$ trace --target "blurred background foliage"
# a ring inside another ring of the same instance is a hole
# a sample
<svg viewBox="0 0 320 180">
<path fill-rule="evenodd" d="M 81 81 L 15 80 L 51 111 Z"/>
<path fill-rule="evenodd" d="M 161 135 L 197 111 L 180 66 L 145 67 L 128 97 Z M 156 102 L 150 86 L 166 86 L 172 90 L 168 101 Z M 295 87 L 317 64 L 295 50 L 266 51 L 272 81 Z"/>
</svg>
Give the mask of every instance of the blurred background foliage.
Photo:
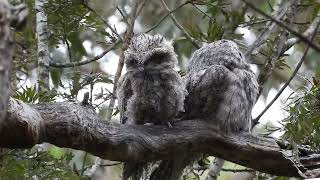
<svg viewBox="0 0 320 180">
<path fill-rule="evenodd" d="M 114 82 L 114 75 L 121 50 L 121 44 L 101 59 L 82 66 L 77 66 L 66 68 L 50 68 L 50 92 L 36 92 L 37 76 L 37 46 L 35 12 L 35 0 L 10 0 L 12 4 L 26 3 L 30 11 L 26 27 L 20 32 L 15 32 L 16 46 L 14 61 L 14 71 L 12 75 L 12 89 L 13 97 L 29 103 L 36 103 L 40 101 L 81 101 L 85 92 L 91 92 L 90 102 L 104 118 L 109 100 L 112 95 L 112 86 Z M 44 8 L 48 18 L 50 59 L 51 63 L 58 63 L 77 62 L 92 58 L 108 48 L 116 41 L 117 37 L 106 25 L 106 20 L 121 36 L 126 32 L 128 15 L 132 9 L 132 1 L 120 0 L 47 0 Z M 197 42 L 206 43 L 221 39 L 230 39 L 236 41 L 243 52 L 247 52 L 248 48 L 259 35 L 270 20 L 253 11 L 238 0 L 194 0 L 186 1 L 172 0 L 166 2 L 170 8 L 175 10 L 174 14 L 185 29 Z M 290 90 L 283 97 L 277 108 L 283 108 L 285 115 L 279 115 L 284 121 L 277 122 L 267 117 L 253 130 L 255 134 L 271 135 L 283 138 L 294 145 L 303 144 L 319 150 L 320 140 L 320 87 L 318 82 L 320 78 L 319 53 L 315 51 L 310 50 L 302 67 L 290 85 Z M 117 163 L 105 161 L 92 176 L 90 172 L 96 158 L 89 154 L 69 149 L 63 149 L 47 144 L 42 144 L 27 150 L 15 150 L 1 149 L 0 160 L 0 179 L 120 179 L 122 166 Z M 196 48 L 184 37 L 182 33 L 171 20 L 159 1 L 153 0 L 147 0 L 145 5 L 135 22 L 134 33 L 161 34 L 174 43 L 175 50 L 179 58 L 178 70 L 184 75 L 191 54 Z M 263 91 L 258 103 L 265 104 L 271 91 L 277 91 L 288 79 L 306 47 L 305 43 L 298 43 L 282 55 L 276 65 L 270 78 L 265 82 Z M 290 20 L 286 19 L 284 23 L 291 21 L 290 28 L 302 33 L 307 29 L 320 10 L 320 3 L 316 0 L 302 0 Z M 286 29 L 276 28 L 271 34 L 259 52 L 254 52 L 250 60 L 254 71 L 258 74 L 264 66 L 266 60 L 271 58 L 273 48 L 276 42 L 276 37 Z M 225 170 L 219 178 L 224 179 L 290 179 L 265 174 L 250 170 L 245 173 Z M 250 0 L 255 6 L 269 14 L 275 11 L 284 0 Z M 201 179 L 205 177 L 206 171 L 190 169 L 184 174 L 184 179 Z M 226 163 L 225 169 L 243 169 L 245 168 L 231 163 Z M 209 165 L 213 157 L 208 157 L 205 161 Z M 319 43 L 319 36 L 315 37 L 314 43 Z M 117 121 L 117 110 L 112 120 Z M 258 107 L 257 112 L 261 112 L 264 107 Z"/>
</svg>

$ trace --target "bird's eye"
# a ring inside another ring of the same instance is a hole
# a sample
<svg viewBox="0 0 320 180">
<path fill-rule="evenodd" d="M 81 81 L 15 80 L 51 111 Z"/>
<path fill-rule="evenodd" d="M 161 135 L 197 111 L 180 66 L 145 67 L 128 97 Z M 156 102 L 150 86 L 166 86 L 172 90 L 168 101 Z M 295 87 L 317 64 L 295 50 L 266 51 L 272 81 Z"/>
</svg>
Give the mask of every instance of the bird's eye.
<svg viewBox="0 0 320 180">
<path fill-rule="evenodd" d="M 132 59 L 131 63 L 132 62 L 134 64 L 138 64 L 138 61 L 136 59 Z"/>
<path fill-rule="evenodd" d="M 127 64 L 131 66 L 134 66 L 138 64 L 138 61 L 134 58 L 133 58 L 129 60 Z"/>
<path fill-rule="evenodd" d="M 150 57 L 150 62 L 152 62 L 158 64 L 162 63 L 166 58 L 165 59 L 166 54 L 155 54 Z"/>
</svg>

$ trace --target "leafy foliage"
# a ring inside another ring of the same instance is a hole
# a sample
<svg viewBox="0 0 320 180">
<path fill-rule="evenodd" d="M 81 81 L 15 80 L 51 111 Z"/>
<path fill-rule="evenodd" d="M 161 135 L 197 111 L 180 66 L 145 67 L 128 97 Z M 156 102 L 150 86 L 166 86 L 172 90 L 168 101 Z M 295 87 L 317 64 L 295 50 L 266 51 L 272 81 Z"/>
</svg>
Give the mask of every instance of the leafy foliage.
<svg viewBox="0 0 320 180">
<path fill-rule="evenodd" d="M 59 157 L 55 157 L 47 152 L 37 149 L 37 147 L 27 150 L 9 150 L 6 152 L 1 154 L 0 159 L 0 175 L 1 179 L 5 180 L 18 179 L 30 179 L 34 178 L 45 179 L 68 179 L 72 180 L 81 179 L 87 179 L 84 177 L 79 177 L 71 168 L 69 164 L 73 157 L 72 153 L 68 152 Z"/>
<path fill-rule="evenodd" d="M 38 92 L 35 86 L 31 87 L 26 86 L 26 88 L 22 87 L 21 88 L 22 92 L 18 91 L 16 91 L 13 97 L 20 100 L 24 102 L 35 103 L 39 101 L 39 100 L 42 102 L 51 102 L 55 100 L 56 95 L 55 91 Z"/>
<path fill-rule="evenodd" d="M 207 29 L 205 34 L 202 30 L 199 25 L 193 24 L 188 24 L 188 29 L 191 35 L 198 40 L 208 42 L 212 42 L 221 39 L 242 39 L 242 34 L 235 33 L 235 29 L 242 23 L 244 22 L 245 18 L 244 19 L 245 12 L 241 10 L 229 9 L 230 3 L 222 0 L 209 0 L 204 3 L 196 3 L 194 4 L 200 12 L 204 14 L 203 17 L 209 19 Z M 200 5 L 208 11 L 204 12 L 196 5 Z"/>
<path fill-rule="evenodd" d="M 302 144 L 309 145 L 315 149 L 319 150 L 320 144 L 320 85 L 315 85 L 309 90 L 305 89 L 302 91 L 302 95 L 299 94 L 294 97 L 289 107 L 288 111 L 290 112 L 290 116 L 285 119 L 285 123 L 286 123 L 284 127 L 286 131 L 284 135 L 285 138 L 297 144 Z"/>
</svg>

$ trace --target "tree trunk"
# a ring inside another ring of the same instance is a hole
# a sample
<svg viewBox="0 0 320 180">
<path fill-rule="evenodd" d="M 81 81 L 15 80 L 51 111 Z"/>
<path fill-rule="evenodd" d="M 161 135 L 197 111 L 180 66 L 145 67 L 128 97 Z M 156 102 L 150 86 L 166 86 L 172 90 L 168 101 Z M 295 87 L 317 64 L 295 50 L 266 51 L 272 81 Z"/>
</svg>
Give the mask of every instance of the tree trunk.
<svg viewBox="0 0 320 180">
<path fill-rule="evenodd" d="M 10 76 L 12 63 L 13 47 L 13 40 L 12 35 L 10 31 L 11 15 L 11 8 L 7 1 L 5 0 L 1 0 L 0 3 L 0 133 L 1 131 L 2 123 L 7 113 L 8 104 L 10 95 Z"/>
<path fill-rule="evenodd" d="M 49 60 L 48 37 L 47 16 L 44 9 L 44 6 L 46 2 L 45 0 L 35 0 L 36 18 L 36 30 L 38 42 L 38 91 L 42 91 L 42 90 L 46 91 L 49 90 Z"/>
</svg>

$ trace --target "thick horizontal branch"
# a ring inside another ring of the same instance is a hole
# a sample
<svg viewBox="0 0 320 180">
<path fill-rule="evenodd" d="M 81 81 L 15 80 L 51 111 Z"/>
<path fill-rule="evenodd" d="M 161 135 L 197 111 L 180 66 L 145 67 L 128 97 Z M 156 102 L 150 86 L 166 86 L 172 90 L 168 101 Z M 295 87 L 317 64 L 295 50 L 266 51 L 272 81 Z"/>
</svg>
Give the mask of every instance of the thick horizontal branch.
<svg viewBox="0 0 320 180">
<path fill-rule="evenodd" d="M 31 147 L 37 143 L 47 142 L 58 146 L 82 150 L 105 159 L 120 161 L 129 161 L 134 160 L 149 161 L 163 159 L 168 159 L 186 150 L 191 153 L 204 153 L 220 157 L 229 161 L 254 169 L 271 174 L 287 176 L 308 177 L 320 177 L 320 154 L 312 153 L 308 151 L 301 152 L 298 160 L 302 163 L 297 165 L 293 162 L 298 162 L 293 158 L 291 150 L 282 149 L 273 139 L 255 137 L 249 134 L 227 135 L 221 133 L 205 121 L 195 120 L 179 121 L 173 124 L 172 128 L 164 126 L 153 126 L 113 124 L 102 120 L 91 107 L 79 104 L 71 103 L 56 103 L 26 104 L 11 98 L 10 107 L 6 120 L 2 124 L 3 127 L 0 133 L 0 147 L 15 148 L 27 148 Z"/>
</svg>

